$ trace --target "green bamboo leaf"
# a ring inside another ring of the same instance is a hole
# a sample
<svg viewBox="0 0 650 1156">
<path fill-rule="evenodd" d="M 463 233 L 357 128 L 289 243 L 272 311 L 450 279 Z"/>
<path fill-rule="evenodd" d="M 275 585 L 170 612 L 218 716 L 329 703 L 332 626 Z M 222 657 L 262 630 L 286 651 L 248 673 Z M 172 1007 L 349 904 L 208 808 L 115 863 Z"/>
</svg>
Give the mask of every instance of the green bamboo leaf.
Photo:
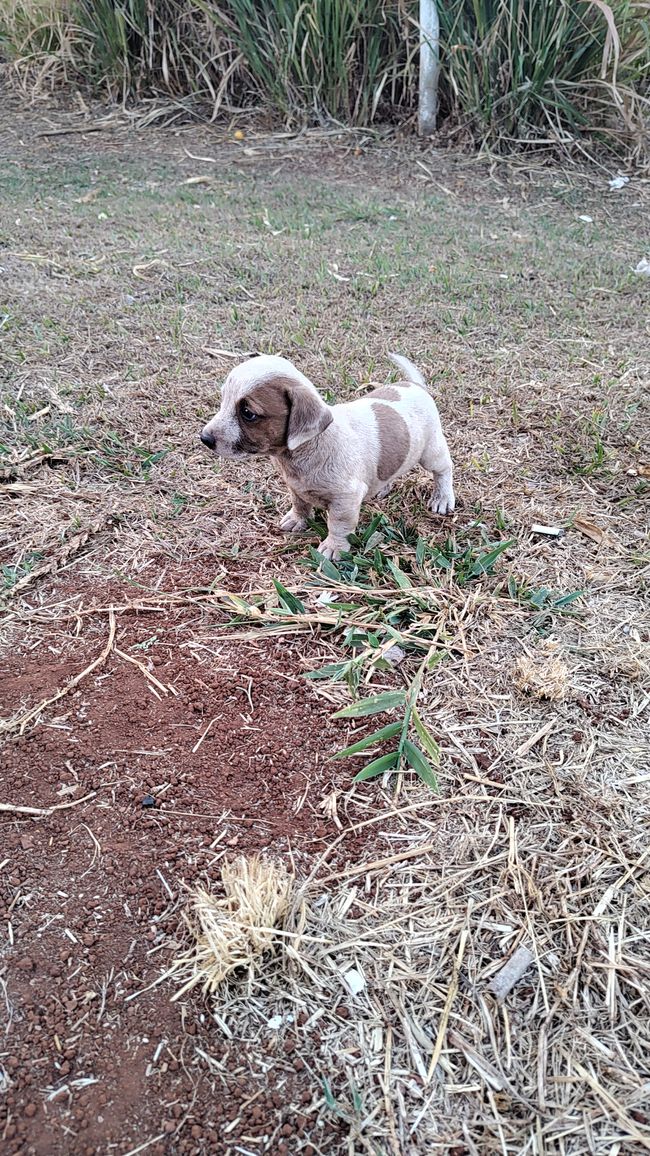
<svg viewBox="0 0 650 1156">
<path fill-rule="evenodd" d="M 452 565 L 451 561 L 439 550 L 434 554 L 432 555 L 431 560 L 433 565 L 444 570 L 450 570 Z"/>
<path fill-rule="evenodd" d="M 380 757 L 369 764 L 354 776 L 353 782 L 364 781 L 368 779 L 376 777 L 395 767 L 398 763 L 399 755 L 396 751 Z"/>
<path fill-rule="evenodd" d="M 337 712 L 331 717 L 336 718 L 355 718 L 364 717 L 389 710 L 404 704 L 404 691 L 389 691 L 360 700 Z"/>
<path fill-rule="evenodd" d="M 306 609 L 303 603 L 286 589 L 279 580 L 273 578 L 273 583 L 283 608 L 294 614 L 306 614 Z"/>
<path fill-rule="evenodd" d="M 393 737 L 401 730 L 401 722 L 395 722 L 388 725 L 336 753 L 334 758 L 337 759 L 354 755 L 380 742 Z"/>
<path fill-rule="evenodd" d="M 541 609 L 548 603 L 551 593 L 551 592 L 548 588 L 542 587 L 531 592 L 528 599 L 530 605 L 537 609 Z"/>
<path fill-rule="evenodd" d="M 387 560 L 387 566 L 398 586 L 403 589 L 407 589 L 412 588 L 412 583 L 406 574 L 402 571 L 398 565 L 391 560 Z"/>
<path fill-rule="evenodd" d="M 500 543 L 491 550 L 479 556 L 474 562 L 469 571 L 469 577 L 477 577 L 484 573 L 488 573 L 492 568 L 499 557 L 505 550 L 515 544 L 515 540 L 511 539 Z"/>
<path fill-rule="evenodd" d="M 408 739 L 404 744 L 403 752 L 410 766 L 418 775 L 421 780 L 434 791 L 438 791 L 438 785 L 436 775 L 428 761 L 420 750 L 412 743 Z"/>
<path fill-rule="evenodd" d="M 322 1083 L 323 1084 L 324 1096 L 328 1107 L 334 1111 L 338 1111 L 338 1107 L 335 1099 L 332 1093 L 331 1088 L 327 1080 L 323 1078 Z"/>
<path fill-rule="evenodd" d="M 427 753 L 433 761 L 437 768 L 440 764 L 440 747 L 436 740 L 422 721 L 415 707 L 412 713 L 412 717 L 416 732 L 421 743 Z"/>
<path fill-rule="evenodd" d="M 351 665 L 348 661 L 336 663 L 327 664 L 320 668 L 307 672 L 305 677 L 313 680 L 324 679 L 338 679 L 346 670 Z"/>
<path fill-rule="evenodd" d="M 579 598 L 583 596 L 584 591 L 579 590 L 560 597 L 553 601 L 553 608 L 558 609 L 568 605 L 575 601 Z"/>
<path fill-rule="evenodd" d="M 326 559 L 317 551 L 311 546 L 309 552 L 313 561 L 318 567 L 324 576 L 333 581 L 342 581 L 342 576 L 338 568 L 330 560 Z"/>
</svg>

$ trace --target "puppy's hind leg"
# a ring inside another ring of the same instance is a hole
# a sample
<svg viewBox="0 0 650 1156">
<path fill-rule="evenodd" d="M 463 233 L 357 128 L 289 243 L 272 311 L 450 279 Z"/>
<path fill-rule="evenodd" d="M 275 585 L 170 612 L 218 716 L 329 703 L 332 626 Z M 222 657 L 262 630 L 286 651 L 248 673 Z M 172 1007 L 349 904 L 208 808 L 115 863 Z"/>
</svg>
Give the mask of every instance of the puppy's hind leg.
<svg viewBox="0 0 650 1156">
<path fill-rule="evenodd" d="M 453 487 L 453 466 L 447 443 L 443 435 L 439 432 L 426 446 L 420 459 L 420 465 L 426 470 L 432 473 L 434 478 L 434 490 L 430 504 L 430 508 L 433 513 L 442 515 L 451 514 L 455 507 L 455 499 Z"/>
<path fill-rule="evenodd" d="M 292 505 L 290 511 L 280 520 L 280 527 L 284 532 L 295 533 L 299 532 L 305 529 L 307 525 L 307 521 L 313 514 L 313 507 L 292 490 L 289 491 L 292 499 Z"/>
<path fill-rule="evenodd" d="M 388 496 L 392 492 L 393 486 L 393 482 L 391 481 L 382 487 L 374 496 L 378 499 L 382 499 Z"/>
</svg>

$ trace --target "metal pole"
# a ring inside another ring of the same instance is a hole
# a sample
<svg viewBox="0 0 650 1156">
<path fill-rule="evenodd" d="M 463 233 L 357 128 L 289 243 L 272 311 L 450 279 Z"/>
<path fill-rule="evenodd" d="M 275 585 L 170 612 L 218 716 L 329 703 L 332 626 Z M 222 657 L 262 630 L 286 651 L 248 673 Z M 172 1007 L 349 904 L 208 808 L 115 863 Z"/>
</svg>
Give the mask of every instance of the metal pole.
<svg viewBox="0 0 650 1156">
<path fill-rule="evenodd" d="M 420 34 L 419 112 L 418 129 L 421 136 L 428 137 L 435 133 L 437 118 L 437 99 L 439 64 L 439 20 L 436 0 L 420 0 L 419 12 Z"/>
</svg>

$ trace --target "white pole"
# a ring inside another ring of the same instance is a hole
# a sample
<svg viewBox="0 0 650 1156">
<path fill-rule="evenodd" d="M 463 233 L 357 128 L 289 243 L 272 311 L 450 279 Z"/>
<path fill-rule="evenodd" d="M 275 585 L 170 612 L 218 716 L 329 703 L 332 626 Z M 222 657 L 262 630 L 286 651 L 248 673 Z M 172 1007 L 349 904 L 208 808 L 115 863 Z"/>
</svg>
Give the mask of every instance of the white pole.
<svg viewBox="0 0 650 1156">
<path fill-rule="evenodd" d="M 439 63 L 439 20 L 436 0 L 420 0 L 419 12 L 420 32 L 419 114 L 418 129 L 421 136 L 428 137 L 435 133 L 437 117 L 437 98 Z"/>
</svg>

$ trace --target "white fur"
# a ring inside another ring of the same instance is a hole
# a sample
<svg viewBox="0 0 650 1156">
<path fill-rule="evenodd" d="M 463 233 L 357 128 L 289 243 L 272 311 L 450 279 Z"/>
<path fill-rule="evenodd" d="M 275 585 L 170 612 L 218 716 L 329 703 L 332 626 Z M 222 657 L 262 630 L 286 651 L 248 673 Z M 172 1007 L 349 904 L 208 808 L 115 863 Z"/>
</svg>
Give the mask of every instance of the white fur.
<svg viewBox="0 0 650 1156">
<path fill-rule="evenodd" d="M 298 390 L 307 390 L 318 398 L 318 411 L 331 414 L 331 423 L 321 432 L 306 430 L 288 443 L 288 452 L 277 455 L 275 461 L 290 490 L 293 505 L 280 524 L 283 530 L 293 532 L 303 529 L 315 506 L 327 509 L 328 535 L 320 550 L 325 557 L 336 558 L 348 547 L 348 535 L 356 528 L 361 504 L 366 499 L 386 495 L 395 480 L 419 464 L 434 475 L 436 486 L 430 507 L 434 513 L 447 514 L 453 511 L 455 503 L 452 482 L 452 464 L 436 405 L 419 371 L 405 357 L 390 355 L 409 380 L 390 387 L 400 393 L 397 400 L 373 399 L 371 395 L 328 408 L 311 382 L 286 359 L 266 355 L 253 358 L 232 370 L 223 384 L 221 410 L 202 431 L 215 439 L 215 452 L 226 457 L 248 456 L 234 449 L 240 433 L 236 412 L 237 403 L 258 385 L 271 383 L 278 375 L 295 382 Z M 390 478 L 379 479 L 380 439 L 373 403 L 391 407 L 400 416 L 409 431 L 410 447 L 407 455 Z"/>
</svg>

